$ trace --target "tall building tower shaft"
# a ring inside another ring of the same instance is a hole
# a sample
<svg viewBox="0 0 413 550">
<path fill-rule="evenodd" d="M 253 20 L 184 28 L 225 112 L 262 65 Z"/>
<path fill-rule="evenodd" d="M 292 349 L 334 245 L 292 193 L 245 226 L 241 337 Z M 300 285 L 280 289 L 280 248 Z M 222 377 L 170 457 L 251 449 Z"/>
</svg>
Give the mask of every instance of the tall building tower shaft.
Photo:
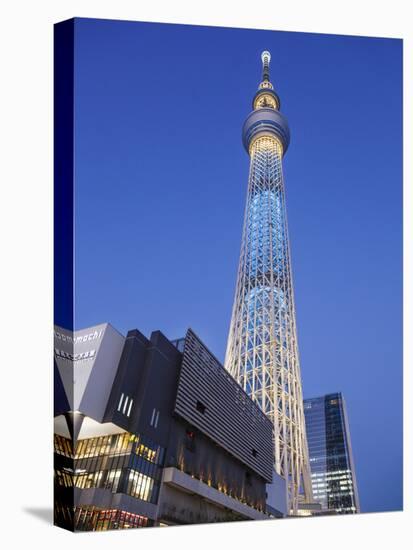
<svg viewBox="0 0 413 550">
<path fill-rule="evenodd" d="M 311 461 L 311 478 L 314 497 L 321 506 L 321 513 L 332 512 L 339 514 L 360 513 L 360 508 L 358 491 L 346 404 L 341 392 L 304 400 L 304 406 L 309 454 Z"/>
<path fill-rule="evenodd" d="M 248 115 L 243 128 L 243 143 L 250 157 L 250 167 L 241 251 L 233 309 L 226 354 L 225 367 L 252 398 L 257 402 L 273 423 L 275 470 L 287 480 L 289 510 L 292 514 L 297 513 L 300 501 L 307 502 L 312 500 L 297 338 L 294 300 L 282 165 L 282 160 L 289 144 L 290 134 L 286 119 L 280 112 L 280 101 L 270 80 L 269 72 L 270 52 L 262 52 L 263 67 L 261 83 L 253 99 L 253 111 Z"/>
</svg>

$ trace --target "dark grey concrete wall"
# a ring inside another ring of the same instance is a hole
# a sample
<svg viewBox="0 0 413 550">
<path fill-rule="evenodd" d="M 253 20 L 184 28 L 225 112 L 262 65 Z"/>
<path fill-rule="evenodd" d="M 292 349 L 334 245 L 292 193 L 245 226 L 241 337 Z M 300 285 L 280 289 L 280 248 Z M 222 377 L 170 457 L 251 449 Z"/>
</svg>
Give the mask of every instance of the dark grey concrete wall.
<svg viewBox="0 0 413 550">
<path fill-rule="evenodd" d="M 266 485 L 262 477 L 230 454 L 197 429 L 184 420 L 176 417 L 173 424 L 166 457 L 165 466 L 172 466 L 182 470 L 186 473 L 211 484 L 212 487 L 224 489 L 229 495 L 257 508 L 265 509 Z M 187 432 L 193 433 L 193 437 L 189 437 Z"/>
</svg>

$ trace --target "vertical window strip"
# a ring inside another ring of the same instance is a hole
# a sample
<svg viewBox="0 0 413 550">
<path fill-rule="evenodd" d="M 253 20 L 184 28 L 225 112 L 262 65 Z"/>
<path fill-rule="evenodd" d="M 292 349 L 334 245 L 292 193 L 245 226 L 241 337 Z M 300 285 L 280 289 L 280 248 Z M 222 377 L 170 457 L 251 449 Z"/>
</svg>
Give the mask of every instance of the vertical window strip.
<svg viewBox="0 0 413 550">
<path fill-rule="evenodd" d="M 123 407 L 122 413 L 125 414 L 127 406 L 129 399 L 128 395 L 127 397 L 126 395 Z"/>
<path fill-rule="evenodd" d="M 124 393 L 122 393 L 120 399 L 118 407 L 118 409 L 116 410 L 120 411 L 121 409 L 122 404 L 124 397 Z"/>
<path fill-rule="evenodd" d="M 155 416 L 156 410 L 154 407 L 152 414 L 151 421 L 150 420 L 150 425 L 153 426 Z"/>
<path fill-rule="evenodd" d="M 131 411 L 133 402 L 133 398 L 132 400 L 131 398 L 128 410 L 127 415 L 129 418 Z"/>
<path fill-rule="evenodd" d="M 157 428 L 159 417 L 159 415 L 160 411 L 158 410 L 156 414 L 155 423 L 154 422 L 154 427 Z"/>
</svg>

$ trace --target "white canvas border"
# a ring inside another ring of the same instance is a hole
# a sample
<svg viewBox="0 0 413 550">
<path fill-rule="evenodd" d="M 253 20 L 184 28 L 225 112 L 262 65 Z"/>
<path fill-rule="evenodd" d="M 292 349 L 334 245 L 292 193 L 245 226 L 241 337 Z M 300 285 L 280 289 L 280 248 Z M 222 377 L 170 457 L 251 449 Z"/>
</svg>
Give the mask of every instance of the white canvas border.
<svg viewBox="0 0 413 550">
<path fill-rule="evenodd" d="M 103 0 L 43 0 L 42 2 L 16 1 L 2 5 L 2 56 L 1 81 L 2 171 L 1 232 L 3 239 L 2 253 L 1 286 L 3 359 L 2 364 L 2 461 L 2 538 L 14 547 L 22 545 L 32 546 L 35 540 L 45 548 L 93 547 L 112 548 L 116 545 L 142 545 L 178 548 L 206 548 L 237 545 L 241 548 L 274 547 L 342 548 L 355 547 L 384 548 L 401 546 L 411 517 L 411 497 L 407 489 L 413 485 L 410 470 L 405 467 L 405 512 L 273 522 L 254 522 L 97 534 L 73 535 L 52 527 L 47 521 L 52 499 L 51 395 L 52 301 L 52 26 L 55 22 L 75 16 L 329 33 L 397 37 L 404 39 L 404 121 L 412 121 L 412 73 L 412 33 L 407 1 L 397 0 L 392 2 L 349 0 L 344 3 L 296 1 L 283 2 L 262 0 L 258 3 L 211 0 L 207 3 L 184 1 L 142 3 L 130 0 L 119 2 Z M 407 391 L 413 381 L 407 367 L 411 362 L 411 347 L 408 341 L 411 327 L 412 231 L 412 192 L 407 183 L 412 180 L 411 159 L 411 124 L 405 127 L 404 241 L 405 297 L 405 465 L 411 456 L 411 419 L 412 404 Z M 387 449 L 383 433 L 383 453 Z"/>
</svg>

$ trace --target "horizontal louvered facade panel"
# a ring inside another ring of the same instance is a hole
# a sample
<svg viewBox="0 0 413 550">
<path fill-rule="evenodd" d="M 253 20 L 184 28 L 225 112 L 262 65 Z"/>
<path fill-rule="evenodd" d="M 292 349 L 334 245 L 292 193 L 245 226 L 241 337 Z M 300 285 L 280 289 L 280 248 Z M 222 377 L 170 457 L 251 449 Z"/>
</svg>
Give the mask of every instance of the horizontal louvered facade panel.
<svg viewBox="0 0 413 550">
<path fill-rule="evenodd" d="M 175 412 L 205 434 L 254 471 L 260 475 L 268 482 L 272 481 L 273 459 L 272 423 L 190 329 L 185 339 L 185 344 L 175 407 Z"/>
</svg>

